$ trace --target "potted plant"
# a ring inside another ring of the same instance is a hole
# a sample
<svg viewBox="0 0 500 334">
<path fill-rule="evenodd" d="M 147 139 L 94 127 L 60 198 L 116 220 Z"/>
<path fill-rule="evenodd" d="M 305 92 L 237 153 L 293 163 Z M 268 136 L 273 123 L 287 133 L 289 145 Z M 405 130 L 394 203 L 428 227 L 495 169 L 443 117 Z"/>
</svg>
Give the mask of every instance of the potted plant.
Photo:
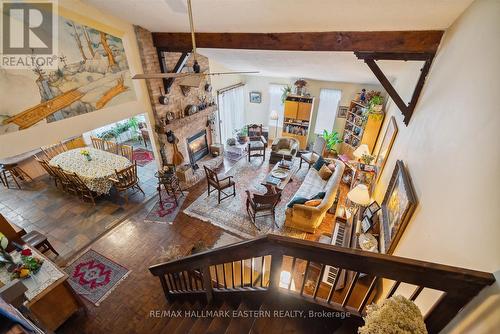
<svg viewBox="0 0 500 334">
<path fill-rule="evenodd" d="M 334 131 L 329 132 L 326 130 L 324 130 L 323 135 L 323 137 L 326 141 L 326 146 L 330 154 L 332 154 L 334 158 L 338 155 L 337 146 L 337 145 L 341 143 L 342 141 L 338 132 Z"/>
<path fill-rule="evenodd" d="M 381 96 L 381 92 L 370 91 L 367 95 L 367 104 L 368 114 L 369 116 L 374 115 L 381 115 L 382 113 L 382 107 L 384 102 L 384 98 Z"/>
<path fill-rule="evenodd" d="M 304 93 L 304 88 L 307 84 L 307 82 L 303 79 L 298 79 L 294 84 L 296 88 L 296 94 L 299 95 L 303 95 Z"/>
<path fill-rule="evenodd" d="M 237 141 L 241 144 L 243 144 L 247 142 L 248 138 L 248 128 L 245 126 L 244 126 L 240 129 L 235 129 L 234 132 L 236 133 Z"/>
<path fill-rule="evenodd" d="M 289 85 L 288 85 L 282 89 L 281 103 L 284 104 L 288 95 L 291 94 L 292 90 L 292 87 Z"/>
</svg>

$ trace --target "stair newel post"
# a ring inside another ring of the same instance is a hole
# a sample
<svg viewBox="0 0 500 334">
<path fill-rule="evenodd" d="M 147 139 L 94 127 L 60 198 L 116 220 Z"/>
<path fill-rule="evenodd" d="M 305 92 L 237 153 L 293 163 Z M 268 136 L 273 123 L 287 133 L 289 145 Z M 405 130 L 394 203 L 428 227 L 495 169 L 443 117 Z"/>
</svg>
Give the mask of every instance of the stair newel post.
<svg viewBox="0 0 500 334">
<path fill-rule="evenodd" d="M 203 278 L 203 287 L 206 293 L 206 298 L 208 303 L 210 303 L 213 299 L 213 289 L 211 279 L 210 268 L 207 264 L 204 268 L 203 266 L 202 274 Z"/>
<path fill-rule="evenodd" d="M 270 284 L 269 289 L 274 295 L 274 293 L 278 293 L 279 287 L 281 270 L 282 266 L 283 258 L 283 254 L 281 250 L 279 249 L 275 249 L 277 250 L 272 251 L 271 256 L 272 256 L 270 268 Z"/>
<path fill-rule="evenodd" d="M 169 303 L 171 302 L 173 298 L 172 297 L 169 293 L 169 290 L 168 285 L 166 280 L 165 275 L 160 275 L 162 276 L 159 276 L 162 287 L 166 298 Z"/>
</svg>

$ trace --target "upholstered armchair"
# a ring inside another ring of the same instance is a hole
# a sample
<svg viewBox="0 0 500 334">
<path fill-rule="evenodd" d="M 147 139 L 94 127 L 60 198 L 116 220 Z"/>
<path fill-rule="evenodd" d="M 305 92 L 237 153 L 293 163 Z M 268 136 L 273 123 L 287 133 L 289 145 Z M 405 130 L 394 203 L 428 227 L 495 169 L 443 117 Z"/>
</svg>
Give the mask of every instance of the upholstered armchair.
<svg viewBox="0 0 500 334">
<path fill-rule="evenodd" d="M 248 161 L 250 161 L 251 157 L 263 157 L 263 160 L 265 160 L 265 153 L 267 146 L 267 141 L 263 135 L 262 124 L 258 125 L 256 124 L 248 125 L 249 142 L 248 143 Z M 257 153 L 251 153 L 255 151 Z"/>
<path fill-rule="evenodd" d="M 270 160 L 269 160 L 272 165 L 283 159 L 290 161 L 295 157 L 299 147 L 299 142 L 295 138 L 287 137 L 277 137 L 273 142 L 271 148 Z"/>
</svg>

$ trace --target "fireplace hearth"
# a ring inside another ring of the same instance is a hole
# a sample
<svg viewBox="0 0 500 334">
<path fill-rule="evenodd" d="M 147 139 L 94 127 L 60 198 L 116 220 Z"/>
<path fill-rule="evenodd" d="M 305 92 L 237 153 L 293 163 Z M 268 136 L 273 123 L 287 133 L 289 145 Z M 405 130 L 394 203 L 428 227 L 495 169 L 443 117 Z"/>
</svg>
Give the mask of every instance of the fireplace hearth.
<svg viewBox="0 0 500 334">
<path fill-rule="evenodd" d="M 187 145 L 190 162 L 193 168 L 196 169 L 196 162 L 201 159 L 209 153 L 209 150 L 207 138 L 207 134 L 206 130 L 202 130 L 194 135 L 187 139 Z"/>
</svg>

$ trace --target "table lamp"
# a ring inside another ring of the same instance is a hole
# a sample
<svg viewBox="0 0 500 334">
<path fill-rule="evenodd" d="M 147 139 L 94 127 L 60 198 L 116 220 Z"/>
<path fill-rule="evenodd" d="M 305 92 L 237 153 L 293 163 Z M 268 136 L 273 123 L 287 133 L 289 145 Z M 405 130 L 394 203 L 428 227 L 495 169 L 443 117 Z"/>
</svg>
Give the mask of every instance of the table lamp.
<svg viewBox="0 0 500 334">
<path fill-rule="evenodd" d="M 364 154 L 365 155 L 370 155 L 369 149 L 367 144 L 361 144 L 353 153 L 353 154 L 358 160 L 362 158 Z"/>
<path fill-rule="evenodd" d="M 274 120 L 276 121 L 275 132 L 275 138 L 277 137 L 278 123 L 279 116 L 277 111 L 276 110 L 272 110 L 270 116 L 270 120 Z"/>
<path fill-rule="evenodd" d="M 347 196 L 350 201 L 354 204 L 353 206 L 349 208 L 351 212 L 351 214 L 355 214 L 355 209 L 359 207 L 360 206 L 366 206 L 370 204 L 370 196 L 368 191 L 368 187 L 364 184 L 359 184 L 356 186 L 348 192 Z M 356 229 L 356 234 L 359 235 L 360 229 L 360 224 L 357 224 Z"/>
</svg>

